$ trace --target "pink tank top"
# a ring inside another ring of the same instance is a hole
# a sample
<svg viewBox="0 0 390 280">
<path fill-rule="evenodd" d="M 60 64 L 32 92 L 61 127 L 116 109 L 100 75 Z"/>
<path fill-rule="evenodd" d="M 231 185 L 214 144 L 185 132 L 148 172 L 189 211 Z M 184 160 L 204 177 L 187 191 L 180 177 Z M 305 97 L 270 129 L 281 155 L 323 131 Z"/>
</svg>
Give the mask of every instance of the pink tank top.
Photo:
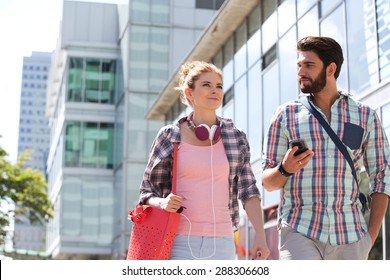
<svg viewBox="0 0 390 280">
<path fill-rule="evenodd" d="M 183 213 L 189 220 L 181 216 L 177 233 L 186 235 L 209 236 L 232 236 L 232 225 L 229 208 L 229 165 L 222 140 L 212 146 L 196 146 L 181 142 L 178 152 L 177 189 L 177 194 L 186 198 L 186 201 L 182 204 L 188 209 L 184 209 Z M 214 231 L 214 220 L 213 205 L 215 213 L 215 234 Z"/>
</svg>

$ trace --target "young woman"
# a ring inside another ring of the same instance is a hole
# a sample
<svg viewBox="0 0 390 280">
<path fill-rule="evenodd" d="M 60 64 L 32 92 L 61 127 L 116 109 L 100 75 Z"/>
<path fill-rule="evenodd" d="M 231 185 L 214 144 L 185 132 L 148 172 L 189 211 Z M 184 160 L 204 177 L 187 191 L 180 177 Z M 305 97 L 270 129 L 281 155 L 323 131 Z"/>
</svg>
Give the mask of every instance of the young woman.
<svg viewBox="0 0 390 280">
<path fill-rule="evenodd" d="M 199 61 L 194 61 L 182 65 L 178 89 L 183 103 L 190 106 L 194 111 L 174 124 L 168 125 L 162 128 L 155 139 L 144 175 L 140 190 L 140 204 L 145 204 L 160 208 L 170 212 L 182 212 L 177 233 L 171 253 L 170 259 L 213 259 L 220 260 L 235 259 L 235 248 L 233 236 L 234 229 L 238 227 L 239 219 L 238 199 L 240 199 L 255 231 L 255 238 L 251 253 L 253 259 L 266 259 L 270 253 L 266 243 L 260 197 L 255 178 L 250 165 L 250 154 L 248 142 L 244 133 L 235 127 L 231 120 L 218 117 L 215 112 L 222 105 L 223 95 L 222 71 L 214 65 Z M 171 194 L 171 180 L 173 145 L 174 141 L 179 143 L 177 173 L 177 194 Z"/>
</svg>

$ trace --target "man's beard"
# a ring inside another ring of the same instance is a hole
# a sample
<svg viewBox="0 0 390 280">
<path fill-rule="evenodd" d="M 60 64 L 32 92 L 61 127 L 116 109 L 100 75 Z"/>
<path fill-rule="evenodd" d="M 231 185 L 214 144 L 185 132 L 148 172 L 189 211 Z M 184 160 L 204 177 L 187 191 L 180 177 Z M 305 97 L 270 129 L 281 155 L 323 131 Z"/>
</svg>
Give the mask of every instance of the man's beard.
<svg viewBox="0 0 390 280">
<path fill-rule="evenodd" d="M 300 87 L 302 92 L 305 93 L 317 93 L 321 91 L 326 85 L 327 81 L 326 80 L 326 67 L 323 67 L 322 71 L 319 74 L 314 80 L 310 79 L 311 83 L 312 84 L 306 85 L 301 84 Z"/>
</svg>

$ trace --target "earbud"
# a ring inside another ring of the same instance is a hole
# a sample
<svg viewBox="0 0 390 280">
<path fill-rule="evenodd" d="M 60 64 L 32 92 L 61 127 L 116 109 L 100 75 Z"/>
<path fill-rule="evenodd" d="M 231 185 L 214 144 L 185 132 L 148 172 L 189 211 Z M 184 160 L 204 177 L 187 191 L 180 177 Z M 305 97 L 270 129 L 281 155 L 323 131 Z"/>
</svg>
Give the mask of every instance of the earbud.
<svg viewBox="0 0 390 280">
<path fill-rule="evenodd" d="M 211 141 L 215 140 L 214 141 L 218 140 L 219 137 L 221 133 L 221 127 L 218 125 L 214 125 L 210 128 L 208 125 L 204 124 L 199 124 L 195 129 L 195 134 L 198 139 L 202 141 L 204 141 L 208 139 Z"/>
</svg>

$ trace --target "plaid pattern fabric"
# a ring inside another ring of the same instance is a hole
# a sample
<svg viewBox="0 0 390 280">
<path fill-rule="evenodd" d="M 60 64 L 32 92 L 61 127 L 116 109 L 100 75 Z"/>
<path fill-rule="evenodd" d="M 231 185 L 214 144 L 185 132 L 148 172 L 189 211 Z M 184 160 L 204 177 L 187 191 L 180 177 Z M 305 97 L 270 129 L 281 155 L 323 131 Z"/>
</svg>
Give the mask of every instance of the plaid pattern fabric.
<svg viewBox="0 0 390 280">
<path fill-rule="evenodd" d="M 279 210 L 279 225 L 283 223 L 289 225 L 297 231 L 311 238 L 324 242 L 330 241 L 330 245 L 339 245 L 352 243 L 362 238 L 368 230 L 361 213 L 361 205 L 358 199 L 359 192 L 348 163 L 316 118 L 298 101 L 293 101 L 279 107 L 274 116 L 264 143 L 263 169 L 275 167 L 283 158 L 288 148 L 288 141 L 302 137 L 314 152 L 314 156 L 306 167 L 289 178 L 281 192 L 281 200 Z M 358 162 L 363 162 L 370 178 L 371 192 L 381 192 L 390 195 L 389 158 L 390 154 L 388 142 L 375 111 L 364 105 L 351 99 L 348 94 L 342 92 L 331 108 L 331 120 L 330 125 L 346 146 L 354 163 L 358 175 L 362 168 Z M 353 126 L 363 128 L 362 133 L 353 133 Z M 322 111 L 317 107 L 318 112 Z"/>
<path fill-rule="evenodd" d="M 219 118 L 222 127 L 221 134 L 229 165 L 229 206 L 232 222 L 235 228 L 238 228 L 239 220 L 239 211 L 238 198 L 244 204 L 250 197 L 255 196 L 260 198 L 260 194 L 256 185 L 256 181 L 250 163 L 250 148 L 245 133 L 235 127 L 232 121 L 228 119 Z M 153 143 L 148 161 L 140 188 L 140 198 L 139 203 L 144 204 L 151 197 L 165 197 L 169 195 L 171 191 L 171 176 L 172 168 L 173 146 L 173 142 L 180 142 L 180 125 L 178 121 L 176 124 L 164 126 L 159 132 Z"/>
</svg>

